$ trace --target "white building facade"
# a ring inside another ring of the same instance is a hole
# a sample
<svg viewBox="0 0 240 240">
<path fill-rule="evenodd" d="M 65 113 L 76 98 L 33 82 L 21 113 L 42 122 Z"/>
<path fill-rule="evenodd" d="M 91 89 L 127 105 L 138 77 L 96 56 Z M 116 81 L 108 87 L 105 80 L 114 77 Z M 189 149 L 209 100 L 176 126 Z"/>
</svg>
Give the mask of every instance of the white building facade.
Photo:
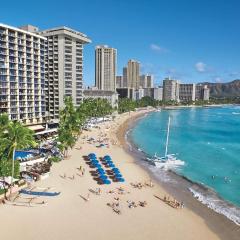
<svg viewBox="0 0 240 240">
<path fill-rule="evenodd" d="M 45 122 L 46 107 L 45 102 L 45 55 L 45 44 L 46 38 L 30 32 L 17 28 L 2 24 L 0 24 L 0 113 L 6 113 L 9 117 L 10 120 L 18 120 L 28 125 Z"/>
<path fill-rule="evenodd" d="M 46 75 L 46 96 L 48 116 L 51 119 L 59 119 L 59 110 L 64 107 L 64 96 L 71 96 L 73 100 L 74 106 L 79 106 L 82 101 L 83 97 L 83 45 L 92 42 L 86 35 L 80 32 L 67 27 L 59 27 L 40 32 L 41 35 L 47 38 L 46 53 L 45 59 Z"/>
</svg>

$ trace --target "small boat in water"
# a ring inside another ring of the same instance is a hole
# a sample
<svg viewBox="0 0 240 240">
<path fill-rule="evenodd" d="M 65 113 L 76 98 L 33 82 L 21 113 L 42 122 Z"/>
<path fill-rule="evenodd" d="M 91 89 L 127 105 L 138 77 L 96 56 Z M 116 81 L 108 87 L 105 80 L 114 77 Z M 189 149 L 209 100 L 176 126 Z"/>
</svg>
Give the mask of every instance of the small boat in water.
<svg viewBox="0 0 240 240">
<path fill-rule="evenodd" d="M 173 168 L 175 167 L 184 165 L 184 161 L 177 159 L 176 154 L 168 154 L 169 135 L 170 129 L 170 125 L 171 119 L 169 115 L 168 123 L 167 134 L 166 143 L 165 152 L 165 156 L 161 157 L 157 156 L 156 152 L 153 158 L 146 158 L 147 162 L 148 161 L 158 168 L 162 168 L 166 169 Z"/>
</svg>

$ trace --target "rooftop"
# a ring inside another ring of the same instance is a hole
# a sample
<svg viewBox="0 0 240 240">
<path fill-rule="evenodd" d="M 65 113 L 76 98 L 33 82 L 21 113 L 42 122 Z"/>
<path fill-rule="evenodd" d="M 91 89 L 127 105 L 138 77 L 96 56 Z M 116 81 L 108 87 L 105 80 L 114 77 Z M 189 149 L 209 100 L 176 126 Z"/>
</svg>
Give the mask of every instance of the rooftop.
<svg viewBox="0 0 240 240">
<path fill-rule="evenodd" d="M 69 35 L 72 37 L 77 38 L 75 39 L 80 39 L 86 43 L 91 43 L 91 40 L 84 34 L 78 31 L 77 31 L 65 26 L 61 26 L 59 27 L 53 28 L 42 31 L 41 30 L 41 34 L 42 34 L 47 37 L 48 36 L 56 35 L 60 34 L 64 34 Z"/>
<path fill-rule="evenodd" d="M 0 27 L 1 27 L 13 30 L 14 31 L 20 32 L 26 34 L 31 35 L 35 37 L 40 38 L 45 40 L 46 38 L 37 34 L 27 31 L 24 30 L 19 28 L 10 26 L 2 23 L 0 23 Z"/>
</svg>

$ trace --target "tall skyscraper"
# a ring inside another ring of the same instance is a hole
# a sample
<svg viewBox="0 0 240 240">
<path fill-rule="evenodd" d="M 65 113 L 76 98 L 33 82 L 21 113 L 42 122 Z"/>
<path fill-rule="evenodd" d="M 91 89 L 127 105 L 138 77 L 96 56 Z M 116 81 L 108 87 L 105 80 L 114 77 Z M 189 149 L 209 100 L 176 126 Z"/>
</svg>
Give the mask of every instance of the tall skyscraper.
<svg viewBox="0 0 240 240">
<path fill-rule="evenodd" d="M 123 86 L 121 86 L 125 88 L 128 87 L 127 73 L 127 67 L 123 67 Z"/>
<path fill-rule="evenodd" d="M 26 124 L 34 124 L 43 122 L 45 118 L 45 108 L 44 86 L 45 82 L 44 67 L 45 38 L 36 34 L 17 28 L 2 24 L 0 24 L 0 113 L 6 113 L 9 117 L 10 120 L 19 120 Z"/>
<path fill-rule="evenodd" d="M 45 68 L 46 66 L 46 95 L 48 116 L 52 119 L 59 118 L 59 111 L 64 105 L 64 96 L 71 96 L 73 100 L 74 105 L 78 106 L 81 102 L 83 98 L 83 45 L 91 42 L 91 40 L 84 34 L 67 27 L 58 27 L 40 32 L 41 35 L 47 38 L 46 55 Z"/>
<path fill-rule="evenodd" d="M 179 101 L 179 81 L 170 79 L 171 78 L 167 78 L 163 80 L 163 99 L 164 101 L 168 101 L 172 100 L 175 101 Z"/>
<path fill-rule="evenodd" d="M 123 76 L 116 76 L 116 88 L 122 88 L 123 86 Z"/>
<path fill-rule="evenodd" d="M 147 87 L 149 88 L 153 88 L 154 86 L 154 82 L 153 75 L 147 75 Z"/>
<path fill-rule="evenodd" d="M 144 75 L 146 74 L 140 76 L 139 86 L 143 88 L 152 88 L 154 87 L 153 80 L 153 75 Z"/>
<path fill-rule="evenodd" d="M 140 84 L 139 82 L 140 87 L 145 88 L 147 88 L 147 76 L 145 75 L 141 75 L 140 78 Z"/>
<path fill-rule="evenodd" d="M 96 46 L 95 51 L 95 83 L 96 87 L 100 90 L 116 91 L 116 68 L 117 50 L 113 48 L 108 47 L 107 45 L 102 45 L 104 46 Z"/>
<path fill-rule="evenodd" d="M 127 77 L 128 87 L 131 88 L 135 89 L 139 89 L 140 81 L 140 63 L 134 60 L 130 60 L 128 61 L 127 72 Z"/>
</svg>

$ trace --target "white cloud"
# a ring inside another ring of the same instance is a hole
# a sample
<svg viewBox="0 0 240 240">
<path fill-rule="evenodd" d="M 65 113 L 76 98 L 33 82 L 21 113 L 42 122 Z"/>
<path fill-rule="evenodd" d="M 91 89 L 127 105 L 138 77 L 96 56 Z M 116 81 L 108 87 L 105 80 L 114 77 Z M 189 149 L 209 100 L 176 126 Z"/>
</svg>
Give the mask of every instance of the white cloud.
<svg viewBox="0 0 240 240">
<path fill-rule="evenodd" d="M 207 70 L 207 65 L 206 64 L 202 62 L 199 62 L 195 64 L 195 67 L 196 71 L 200 72 L 201 73 L 208 71 Z"/>
<path fill-rule="evenodd" d="M 163 53 L 168 52 L 168 49 L 167 49 L 156 44 L 151 44 L 150 47 L 150 49 L 156 52 Z"/>
</svg>

